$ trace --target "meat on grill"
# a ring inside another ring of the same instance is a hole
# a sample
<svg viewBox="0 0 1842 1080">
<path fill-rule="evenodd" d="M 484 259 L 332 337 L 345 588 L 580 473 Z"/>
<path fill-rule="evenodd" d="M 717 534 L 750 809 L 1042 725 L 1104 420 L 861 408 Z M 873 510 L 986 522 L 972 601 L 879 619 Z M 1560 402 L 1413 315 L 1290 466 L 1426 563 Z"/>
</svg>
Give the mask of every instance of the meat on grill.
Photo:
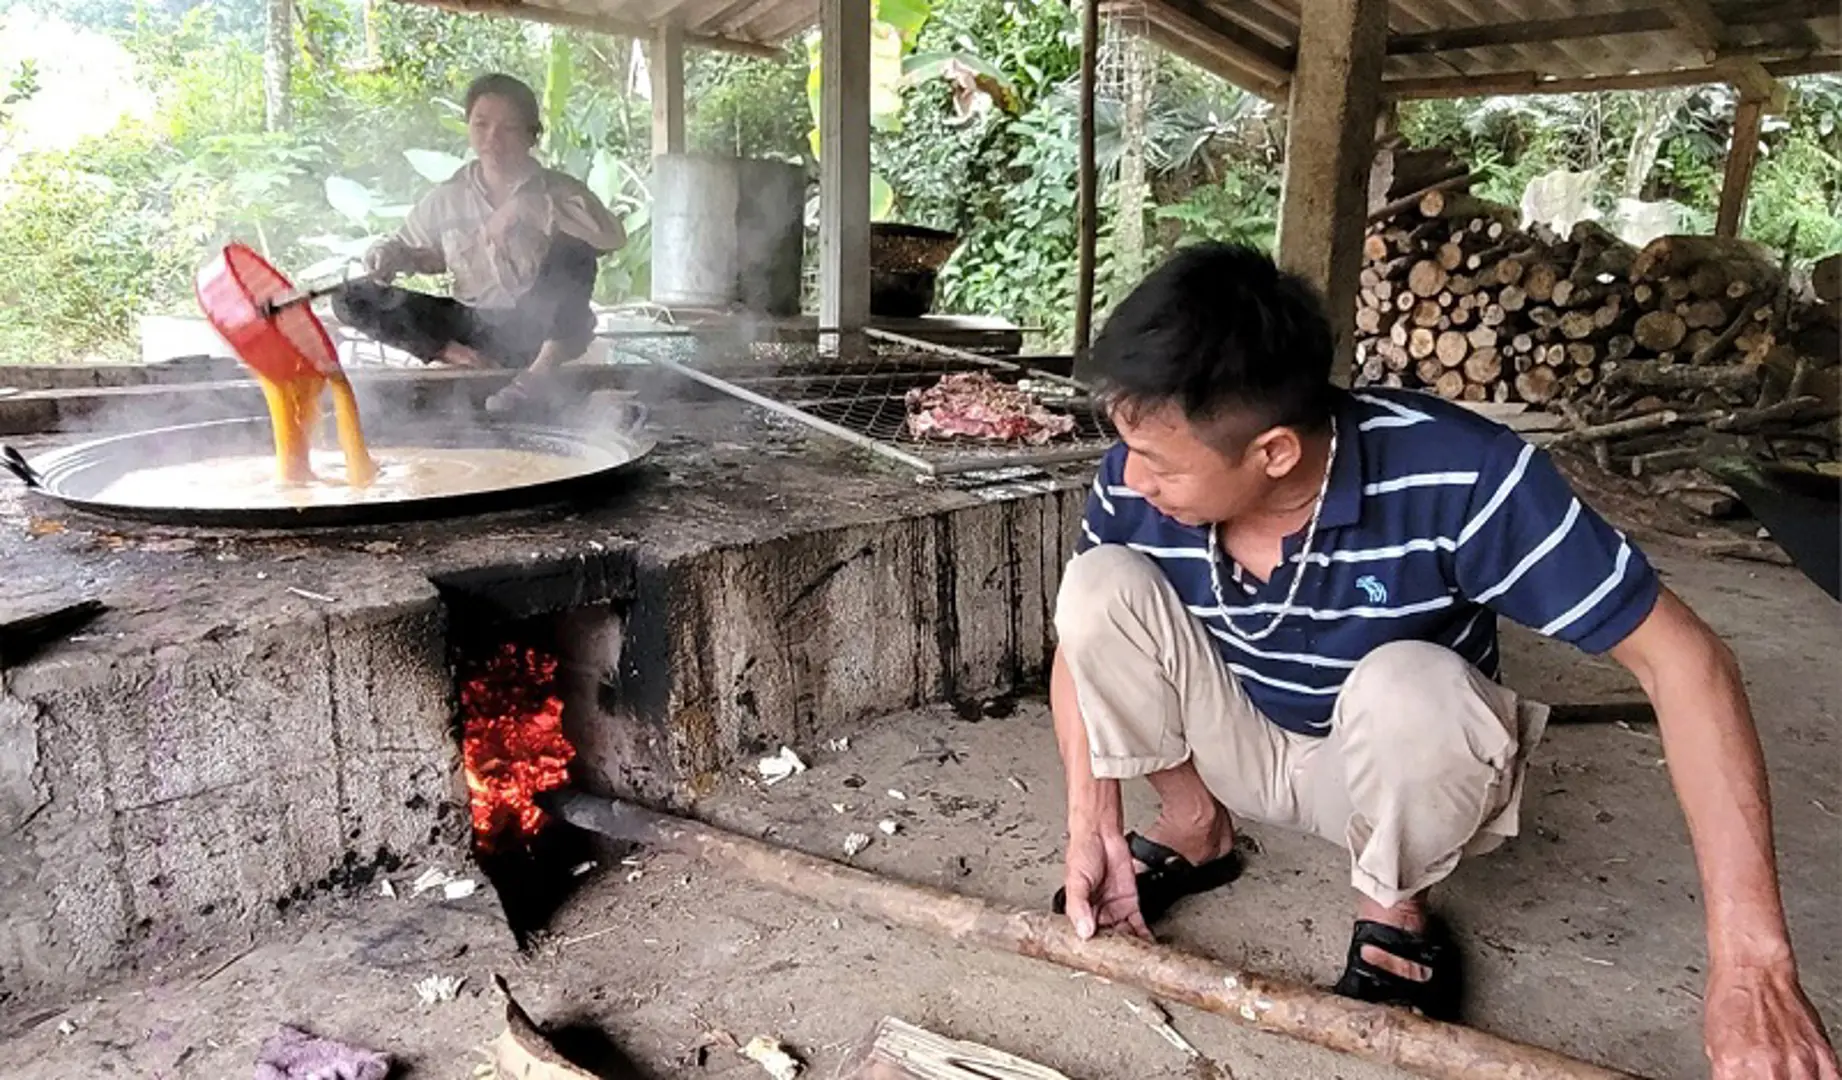
<svg viewBox="0 0 1842 1080">
<path fill-rule="evenodd" d="M 983 371 L 947 374 L 932 386 L 910 389 L 905 398 L 907 410 L 906 426 L 910 436 L 920 439 L 969 439 L 1042 445 L 1075 432 L 1075 418 L 1048 410 L 1028 392 L 999 381 Z"/>
</svg>

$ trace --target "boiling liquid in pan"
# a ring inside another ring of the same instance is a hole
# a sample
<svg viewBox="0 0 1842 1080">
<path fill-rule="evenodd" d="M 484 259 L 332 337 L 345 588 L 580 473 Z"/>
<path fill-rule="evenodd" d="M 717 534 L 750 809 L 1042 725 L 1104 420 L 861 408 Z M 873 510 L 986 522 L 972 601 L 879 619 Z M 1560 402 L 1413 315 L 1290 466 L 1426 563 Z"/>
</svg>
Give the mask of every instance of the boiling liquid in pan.
<svg viewBox="0 0 1842 1080">
<path fill-rule="evenodd" d="M 593 461 L 531 451 L 490 448 L 461 449 L 388 447 L 371 449 L 379 473 L 367 487 L 353 488 L 346 483 L 344 456 L 336 450 L 314 450 L 310 456 L 316 480 L 302 485 L 284 485 L 276 479 L 276 456 L 267 453 L 224 457 L 130 471 L 93 496 L 96 502 L 125 506 L 208 510 L 289 508 L 330 505 L 356 505 L 448 496 L 527 486 L 580 475 L 597 467 Z"/>
</svg>

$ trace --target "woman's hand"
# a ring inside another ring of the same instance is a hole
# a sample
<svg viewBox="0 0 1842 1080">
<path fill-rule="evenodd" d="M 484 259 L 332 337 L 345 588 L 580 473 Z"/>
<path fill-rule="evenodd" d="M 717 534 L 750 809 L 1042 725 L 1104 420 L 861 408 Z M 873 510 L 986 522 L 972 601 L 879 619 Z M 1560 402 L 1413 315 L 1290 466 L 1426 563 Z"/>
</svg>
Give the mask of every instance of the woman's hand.
<svg viewBox="0 0 1842 1080">
<path fill-rule="evenodd" d="M 362 260 L 363 267 L 370 277 L 382 284 L 389 284 L 401 273 L 408 268 L 410 257 L 408 247 L 394 236 L 379 242 L 366 251 Z"/>
<path fill-rule="evenodd" d="M 504 245 L 523 233 L 549 234 L 552 214 L 549 197 L 541 191 L 523 191 L 510 197 L 495 210 L 484 227 L 487 241 L 495 246 Z"/>
</svg>

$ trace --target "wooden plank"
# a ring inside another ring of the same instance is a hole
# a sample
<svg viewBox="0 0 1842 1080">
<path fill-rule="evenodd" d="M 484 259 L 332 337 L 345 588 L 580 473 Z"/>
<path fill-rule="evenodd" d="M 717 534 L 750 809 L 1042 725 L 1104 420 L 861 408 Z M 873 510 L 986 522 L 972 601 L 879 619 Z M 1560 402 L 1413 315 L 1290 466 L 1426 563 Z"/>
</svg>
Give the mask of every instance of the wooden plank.
<svg viewBox="0 0 1842 1080">
<path fill-rule="evenodd" d="M 1728 82 L 1731 72 L 1719 67 L 1700 67 L 1617 75 L 1553 79 L 1533 71 L 1465 76 L 1393 79 L 1382 82 L 1382 94 L 1397 100 L 1455 98 L 1497 95 L 1586 93 L 1610 90 L 1641 90 Z M 1764 70 L 1776 78 L 1842 72 L 1842 54 L 1826 53 L 1794 59 L 1764 62 Z"/>
<path fill-rule="evenodd" d="M 820 330 L 848 335 L 861 331 L 868 321 L 870 301 L 870 84 L 871 0 L 821 0 Z"/>
<path fill-rule="evenodd" d="M 1064 1073 L 980 1044 L 947 1038 L 892 1017 L 881 1019 L 867 1040 L 845 1060 L 837 1074 L 838 1080 L 989 1080 L 998 1076 L 1008 1080 L 1070 1080 Z"/>
<path fill-rule="evenodd" d="M 1719 56 L 1728 36 L 1726 23 L 1707 0 L 1671 0 L 1665 6 L 1664 11 L 1674 29 L 1701 53 L 1701 59 L 1706 63 L 1711 63 Z"/>
<path fill-rule="evenodd" d="M 646 39 L 651 37 L 652 28 L 644 22 L 625 20 L 525 3 L 520 0 L 398 0 L 398 2 L 422 5 L 461 14 L 499 16 L 608 34 L 613 36 Z M 686 34 L 685 41 L 687 45 L 763 58 L 774 58 L 781 55 L 780 49 L 758 42 L 699 34 Z"/>
<path fill-rule="evenodd" d="M 1717 218 L 1715 233 L 1717 237 L 1737 238 L 1742 221 L 1757 155 L 1765 102 L 1757 98 L 1743 98 L 1737 106 L 1731 144 L 1728 153 Z"/>
<path fill-rule="evenodd" d="M 657 27 L 652 36 L 648 58 L 652 115 L 652 151 L 654 156 L 682 154 L 685 150 L 684 51 L 684 34 L 681 27 L 667 24 Z"/>
<path fill-rule="evenodd" d="M 1367 179 L 1373 156 L 1373 137 L 1387 24 L 1387 0 L 1323 0 L 1301 29 L 1297 66 L 1291 85 L 1277 258 L 1283 268 L 1301 275 L 1323 294 L 1327 311 L 1340 314 L 1332 320 L 1335 337 L 1332 377 L 1346 384 L 1353 370 L 1354 327 L 1347 315 L 1355 306 L 1367 209 Z"/>
<path fill-rule="evenodd" d="M 1624 35 L 1662 33 L 1677 29 L 1677 14 L 1667 7 L 1447 28 L 1390 37 L 1388 55 L 1414 55 L 1522 44 L 1543 44 L 1561 41 Z M 1833 3 L 1802 1 L 1758 4 L 1728 3 L 1709 9 L 1726 28 L 1798 22 L 1834 14 Z"/>
<path fill-rule="evenodd" d="M 759 13 L 760 9 L 771 5 L 775 0 L 733 0 L 700 24 L 701 28 L 720 34 L 733 34 L 737 32 Z"/>
</svg>

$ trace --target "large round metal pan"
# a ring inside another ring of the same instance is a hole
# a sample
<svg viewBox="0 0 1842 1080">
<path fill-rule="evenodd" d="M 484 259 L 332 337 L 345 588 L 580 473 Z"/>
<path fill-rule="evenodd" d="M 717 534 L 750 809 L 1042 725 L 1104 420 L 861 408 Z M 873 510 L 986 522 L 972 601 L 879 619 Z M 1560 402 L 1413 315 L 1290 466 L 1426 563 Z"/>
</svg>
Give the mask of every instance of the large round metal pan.
<svg viewBox="0 0 1842 1080">
<path fill-rule="evenodd" d="M 379 431 L 366 439 L 373 448 L 503 449 L 562 456 L 580 465 L 566 476 L 459 493 L 363 503 L 275 507 L 196 508 L 129 505 L 98 497 L 116 480 L 132 471 L 228 455 L 272 453 L 272 438 L 267 418 L 246 418 L 167 427 L 104 438 L 48 453 L 30 463 L 9 452 L 11 470 L 24 475 L 34 494 L 86 512 L 162 525 L 270 529 L 363 525 L 491 512 L 583 497 L 605 489 L 615 475 L 646 456 L 655 447 L 654 439 L 636 432 L 590 432 L 515 424 L 452 427 L 412 426 Z"/>
</svg>

